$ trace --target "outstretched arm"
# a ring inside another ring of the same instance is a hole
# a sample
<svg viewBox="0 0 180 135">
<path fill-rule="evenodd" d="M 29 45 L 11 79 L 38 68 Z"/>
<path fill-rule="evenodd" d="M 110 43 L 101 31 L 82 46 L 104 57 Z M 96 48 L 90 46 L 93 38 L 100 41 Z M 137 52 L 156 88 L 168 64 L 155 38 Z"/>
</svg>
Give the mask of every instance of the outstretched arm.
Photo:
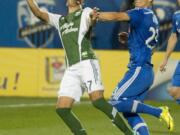
<svg viewBox="0 0 180 135">
<path fill-rule="evenodd" d="M 125 12 L 99 12 L 98 16 L 98 20 L 103 21 L 129 21 L 130 19 L 129 15 Z"/>
<path fill-rule="evenodd" d="M 160 67 L 160 71 L 163 72 L 161 71 L 165 71 L 165 67 L 167 64 L 168 60 L 176 45 L 177 41 L 177 34 L 176 33 L 172 33 L 168 41 L 168 44 L 165 56 L 163 62 Z"/>
<path fill-rule="evenodd" d="M 49 22 L 49 17 L 47 12 L 41 10 L 38 5 L 36 1 L 37 0 L 27 0 L 27 2 L 31 10 L 36 17 L 43 21 L 47 23 Z"/>
</svg>

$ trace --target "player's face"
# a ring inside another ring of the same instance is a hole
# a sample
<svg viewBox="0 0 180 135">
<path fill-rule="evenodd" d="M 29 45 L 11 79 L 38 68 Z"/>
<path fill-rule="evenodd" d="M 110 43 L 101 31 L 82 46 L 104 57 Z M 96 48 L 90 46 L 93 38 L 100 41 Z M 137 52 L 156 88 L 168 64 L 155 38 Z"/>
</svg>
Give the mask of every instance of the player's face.
<svg viewBox="0 0 180 135">
<path fill-rule="evenodd" d="M 152 1 L 153 0 L 135 0 L 135 7 L 141 7 L 139 8 L 149 7 Z"/>
</svg>

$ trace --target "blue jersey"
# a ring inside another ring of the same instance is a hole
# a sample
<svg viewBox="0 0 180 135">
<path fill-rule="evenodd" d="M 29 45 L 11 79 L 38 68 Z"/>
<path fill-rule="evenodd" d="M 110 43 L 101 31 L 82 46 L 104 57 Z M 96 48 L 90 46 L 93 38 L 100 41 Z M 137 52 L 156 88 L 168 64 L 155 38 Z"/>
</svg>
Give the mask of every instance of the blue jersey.
<svg viewBox="0 0 180 135">
<path fill-rule="evenodd" d="M 173 21 L 172 25 L 173 25 L 172 29 L 173 33 L 176 33 L 178 37 L 180 33 L 180 11 L 176 11 L 178 12 L 175 12 L 173 17 Z"/>
<path fill-rule="evenodd" d="M 130 54 L 130 64 L 132 64 L 136 66 L 141 66 L 145 64 L 151 64 L 151 62 L 152 50 L 156 47 L 158 42 L 159 28 L 159 24 L 157 18 L 152 10 L 147 8 L 136 8 L 131 10 L 130 10 L 127 12 L 130 18 L 130 34 L 128 40 L 128 46 Z"/>
<path fill-rule="evenodd" d="M 176 0 L 154 0 L 153 4 L 153 8 L 156 13 L 160 24 L 164 24 L 171 23 L 173 14 L 175 14 L 173 13 L 179 9 L 178 1 Z M 169 29 L 168 27 L 164 29 Z"/>
<path fill-rule="evenodd" d="M 175 12 L 173 17 L 173 21 L 172 25 L 173 25 L 172 29 L 173 33 L 176 33 L 179 38 L 180 34 L 180 11 L 176 11 L 178 12 Z M 172 81 L 173 86 L 178 87 L 180 87 L 180 60 L 176 68 L 175 72 L 173 76 Z"/>
</svg>

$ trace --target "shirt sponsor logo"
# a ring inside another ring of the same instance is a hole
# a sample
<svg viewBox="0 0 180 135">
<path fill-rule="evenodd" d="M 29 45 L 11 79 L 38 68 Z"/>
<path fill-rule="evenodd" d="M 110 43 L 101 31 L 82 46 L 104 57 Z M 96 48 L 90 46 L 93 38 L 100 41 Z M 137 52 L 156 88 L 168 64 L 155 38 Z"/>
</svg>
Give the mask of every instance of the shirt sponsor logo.
<svg viewBox="0 0 180 135">
<path fill-rule="evenodd" d="M 74 23 L 72 22 L 68 23 L 64 23 L 66 24 L 62 25 L 60 29 L 61 29 L 62 35 L 63 35 L 73 32 L 78 32 L 78 28 L 73 27 L 74 25 Z"/>
</svg>

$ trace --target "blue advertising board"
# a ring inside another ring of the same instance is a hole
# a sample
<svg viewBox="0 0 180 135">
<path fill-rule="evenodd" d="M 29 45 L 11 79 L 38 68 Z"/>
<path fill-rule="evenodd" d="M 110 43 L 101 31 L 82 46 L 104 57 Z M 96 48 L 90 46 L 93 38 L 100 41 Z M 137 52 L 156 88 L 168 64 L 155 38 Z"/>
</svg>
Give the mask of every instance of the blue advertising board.
<svg viewBox="0 0 180 135">
<path fill-rule="evenodd" d="M 28 7 L 26 0 L 7 0 L 3 1 L 1 0 L 0 3 L 0 47 L 12 47 L 35 48 L 62 48 L 59 38 L 58 32 L 52 27 L 42 22 L 34 16 Z M 120 49 L 120 44 L 118 40 L 118 33 L 121 31 L 127 30 L 128 25 L 126 23 L 125 25 L 118 22 L 98 22 L 93 30 L 92 37 L 93 48 L 98 49 Z M 171 30 L 171 20 L 173 12 L 177 10 L 178 8 L 177 0 L 155 0 L 154 8 L 157 14 L 162 25 L 161 33 L 160 37 L 161 37 L 160 41 L 162 41 L 160 45 L 160 50 L 164 50 L 166 47 L 167 40 Z M 132 5 L 132 0 L 85 0 L 84 7 L 88 6 L 89 7 L 98 7 L 102 11 L 114 11 L 116 12 L 121 11 L 125 11 L 131 7 L 127 5 Z M 66 0 L 37 0 L 39 5 L 43 10 L 47 10 L 51 12 L 60 14 L 65 15 L 67 14 Z M 180 50 L 180 46 L 176 46 L 176 50 Z M 128 48 L 126 46 L 121 49 Z"/>
<path fill-rule="evenodd" d="M 0 1 L 0 17 L 1 15 L 0 24 L 0 46 L 7 47 L 44 47 L 53 48 L 53 44 L 54 38 L 56 34 L 51 26 L 46 24 L 42 22 L 34 16 L 27 5 L 27 4 L 26 0 L 7 0 L 5 1 Z M 57 4 L 55 0 L 39 0 L 37 1 L 39 5 L 43 10 L 47 10 L 51 12 L 62 12 L 62 15 L 65 11 L 65 8 L 58 8 L 57 10 Z M 65 3 L 65 1 L 61 1 L 60 3 Z M 59 9 L 64 9 L 60 11 Z M 63 4 L 58 4 L 61 5 Z"/>
<path fill-rule="evenodd" d="M 4 1 L 0 1 L 0 17 L 1 15 L 0 22 L 0 47 L 15 47 L 36 48 L 40 47 L 44 48 L 57 48 L 62 47 L 56 30 L 47 24 L 43 23 L 33 15 L 29 8 L 28 8 L 26 0 L 6 0 Z M 112 43 L 114 46 L 118 46 L 118 36 L 117 38 L 119 24 L 114 22 L 110 23 L 98 23 L 94 30 L 93 43 L 94 48 L 112 49 Z M 67 12 L 66 4 L 66 0 L 37 0 L 37 2 L 42 9 L 47 10 L 51 12 L 65 15 Z M 90 0 L 86 0 L 84 6 L 99 7 L 103 11 L 119 11 L 122 0 L 111 0 L 113 1 L 105 0 L 96 0 L 92 1 Z M 106 29 L 103 28 L 106 27 Z"/>
</svg>

